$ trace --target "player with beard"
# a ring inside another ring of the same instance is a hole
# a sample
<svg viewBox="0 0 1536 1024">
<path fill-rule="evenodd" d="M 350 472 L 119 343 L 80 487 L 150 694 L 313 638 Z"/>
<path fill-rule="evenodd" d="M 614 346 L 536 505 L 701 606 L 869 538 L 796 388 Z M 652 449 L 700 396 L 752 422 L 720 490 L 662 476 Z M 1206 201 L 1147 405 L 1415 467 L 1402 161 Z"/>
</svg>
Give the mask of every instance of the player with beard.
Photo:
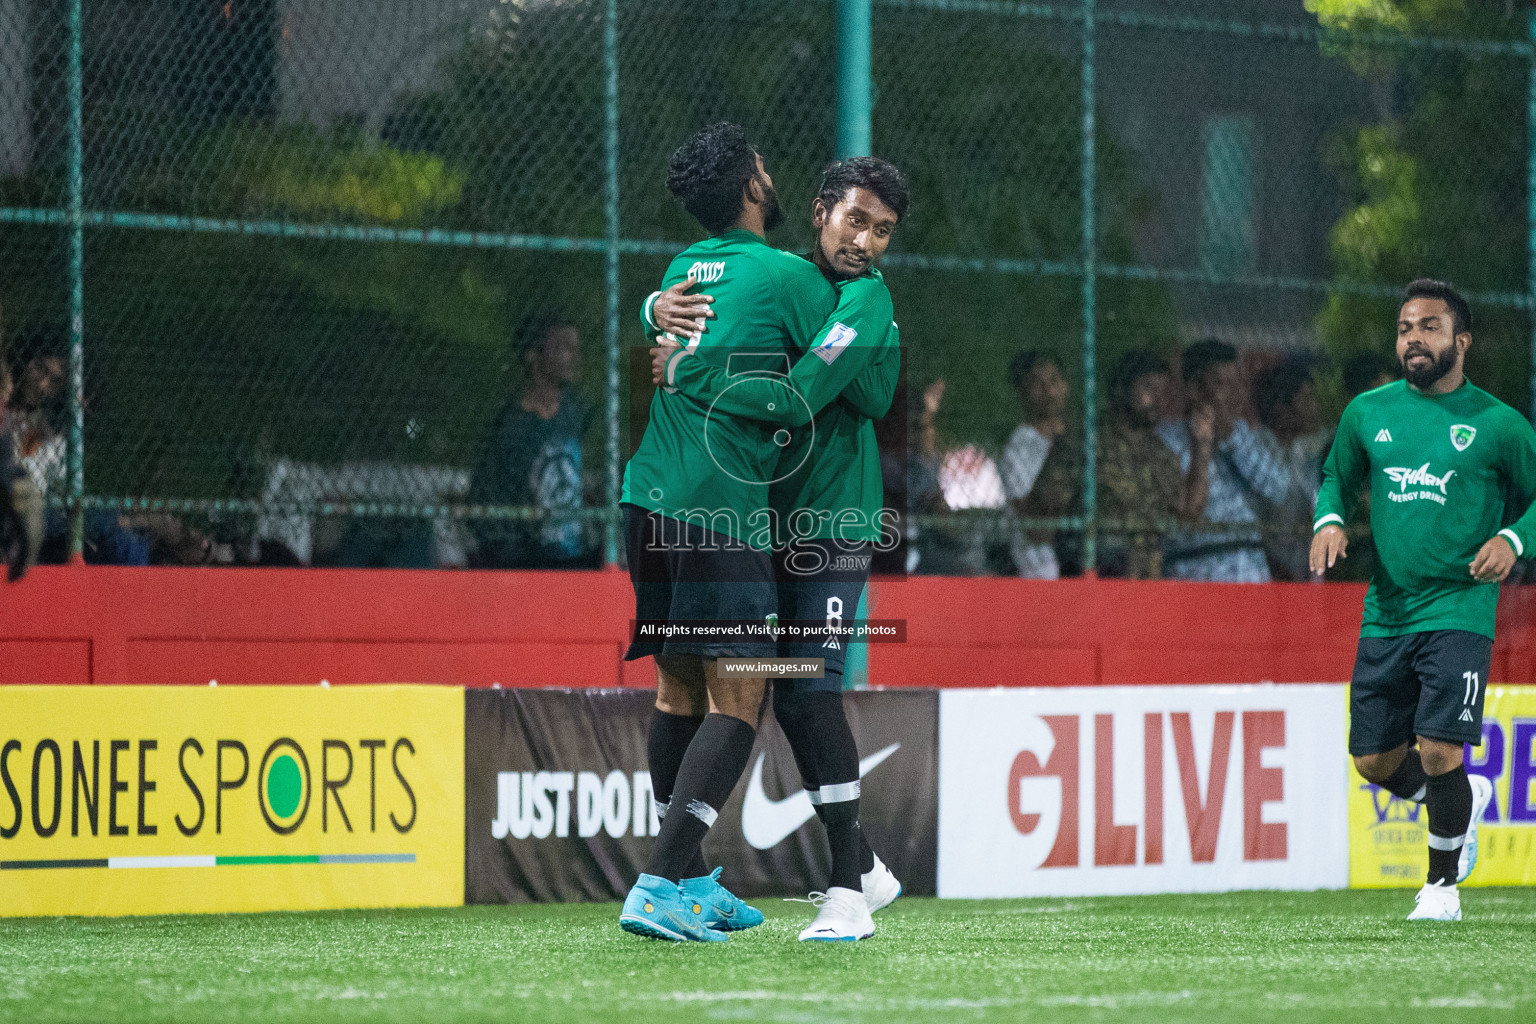
<svg viewBox="0 0 1536 1024">
<path fill-rule="evenodd" d="M 830 627 L 852 625 L 867 578 L 874 544 L 882 534 L 883 487 L 873 421 L 888 412 L 899 371 L 899 345 L 888 289 L 875 266 L 908 206 L 908 185 L 898 169 L 883 160 L 861 156 L 836 162 L 825 170 L 811 209 L 817 241 L 810 260 L 838 289 L 838 305 L 787 375 L 735 376 L 671 343 L 653 349 L 653 378 L 722 412 L 792 429 L 769 494 L 774 518 L 784 529 L 774 559 L 780 620 L 829 626 L 825 637 L 781 640 L 779 655 L 798 660 L 822 658 L 825 672 L 821 678 L 779 678 L 774 681 L 773 705 L 831 847 L 832 863 L 827 893 L 811 895 L 820 913 L 799 936 L 802 941 L 856 941 L 874 934 L 873 914 L 899 897 L 901 884 L 871 850 L 859 825 L 860 776 L 857 746 L 845 714 L 842 693 L 847 637 L 832 634 Z M 685 296 L 676 288 L 647 300 L 646 313 L 652 327 L 676 334 L 707 337 L 708 296 Z"/>
<path fill-rule="evenodd" d="M 1346 554 L 1345 522 L 1362 484 L 1369 480 L 1371 526 L 1379 557 L 1365 601 L 1361 635 L 1350 690 L 1350 751 L 1360 775 L 1402 799 L 1427 805 L 1429 830 L 1429 872 L 1408 920 L 1461 920 L 1458 883 L 1471 873 L 1477 860 L 1477 826 L 1493 794 L 1489 780 L 1465 772 L 1464 744 L 1479 746 L 1499 587 L 1518 558 L 1536 546 L 1536 432 L 1519 413 L 1466 380 L 1463 360 L 1472 340 L 1472 314 L 1464 298 L 1444 282 L 1422 279 L 1407 285 L 1397 320 L 1397 354 L 1406 379 L 1363 393 L 1346 407 L 1329 457 L 1317 506 L 1309 568 L 1319 574 Z"/>
<path fill-rule="evenodd" d="M 787 431 L 771 423 L 730 415 L 668 387 L 654 394 L 645 435 L 625 471 L 622 499 L 629 565 L 636 596 L 636 628 L 626 659 L 655 656 L 658 680 L 657 704 L 648 740 L 653 787 L 662 822 L 653 857 L 626 899 L 619 923 L 628 932 L 669 940 L 720 941 L 728 931 L 760 924 L 763 915 L 734 898 L 713 875 L 704 875 L 700 844 L 738 780 L 751 754 L 766 678 L 721 672 L 721 657 L 765 658 L 777 648 L 766 628 L 777 616 L 771 531 L 762 528 Z M 789 367 L 804 340 L 818 338 L 839 301 L 836 291 L 814 264 L 766 245 L 763 235 L 783 218 L 762 158 L 738 126 L 722 122 L 705 129 L 679 147 L 669 162 L 668 188 L 711 235 L 672 259 L 662 285 L 709 284 L 718 318 L 715 328 L 691 340 L 688 352 L 699 364 L 736 372 Z M 835 372 L 824 382 L 829 400 L 851 381 L 862 361 L 852 356 L 830 361 Z M 854 339 L 836 334 L 826 347 L 840 351 Z M 885 323 L 868 336 L 883 340 L 889 327 L 888 297 Z M 699 636 L 699 623 L 727 628 Z"/>
</svg>

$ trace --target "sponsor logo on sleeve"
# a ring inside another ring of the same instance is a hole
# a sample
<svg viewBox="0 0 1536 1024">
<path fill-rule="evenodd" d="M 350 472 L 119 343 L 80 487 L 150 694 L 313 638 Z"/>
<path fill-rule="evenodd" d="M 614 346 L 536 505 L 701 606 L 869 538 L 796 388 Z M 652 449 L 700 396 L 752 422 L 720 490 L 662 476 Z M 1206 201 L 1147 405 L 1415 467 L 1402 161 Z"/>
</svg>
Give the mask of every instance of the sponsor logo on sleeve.
<svg viewBox="0 0 1536 1024">
<path fill-rule="evenodd" d="M 828 333 L 824 339 L 813 350 L 816 355 L 829 365 L 857 338 L 857 331 L 841 323 L 837 323 Z"/>
</svg>

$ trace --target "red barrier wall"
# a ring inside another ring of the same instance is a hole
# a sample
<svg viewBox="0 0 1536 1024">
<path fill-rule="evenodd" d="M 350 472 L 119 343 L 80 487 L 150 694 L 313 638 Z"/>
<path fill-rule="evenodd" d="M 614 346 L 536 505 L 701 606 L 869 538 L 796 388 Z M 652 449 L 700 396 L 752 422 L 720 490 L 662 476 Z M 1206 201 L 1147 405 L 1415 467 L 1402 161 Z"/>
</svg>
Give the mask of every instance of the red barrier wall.
<svg viewBox="0 0 1536 1024">
<path fill-rule="evenodd" d="M 621 572 L 521 572 L 43 567 L 15 586 L 0 586 L 0 683 L 308 683 L 423 682 L 477 686 L 601 686 L 653 684 L 650 662 L 621 662 L 632 604 L 628 578 Z M 908 620 L 907 643 L 871 645 L 870 678 L 876 685 L 957 686 L 1345 681 L 1352 662 L 1364 588 L 1350 585 L 1239 585 L 918 577 L 874 586 L 871 617 Z M 1505 588 L 1491 681 L 1536 683 L 1536 588 Z"/>
</svg>

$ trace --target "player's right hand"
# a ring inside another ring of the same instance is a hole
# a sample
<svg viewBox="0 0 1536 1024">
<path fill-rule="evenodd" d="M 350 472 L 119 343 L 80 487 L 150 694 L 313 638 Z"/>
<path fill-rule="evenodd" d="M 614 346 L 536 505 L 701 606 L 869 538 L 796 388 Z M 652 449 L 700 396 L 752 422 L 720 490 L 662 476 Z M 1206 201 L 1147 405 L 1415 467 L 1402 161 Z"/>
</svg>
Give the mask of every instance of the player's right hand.
<svg viewBox="0 0 1536 1024">
<path fill-rule="evenodd" d="M 1314 535 L 1309 554 L 1309 568 L 1313 574 L 1320 575 L 1328 568 L 1332 568 L 1337 560 L 1347 557 L 1346 552 L 1348 541 L 1346 532 L 1336 524 L 1330 524 L 1325 526 Z"/>
<path fill-rule="evenodd" d="M 660 330 L 680 337 L 695 340 L 706 330 L 706 321 L 715 317 L 712 311 L 713 296 L 705 294 L 686 294 L 697 282 L 691 276 L 658 293 L 651 309 L 651 319 Z"/>
<path fill-rule="evenodd" d="M 666 365 L 672 354 L 682 347 L 679 343 L 672 339 L 663 337 L 659 339 L 656 346 L 650 349 L 650 354 L 652 358 L 652 380 L 654 385 L 662 385 L 665 379 Z"/>
</svg>

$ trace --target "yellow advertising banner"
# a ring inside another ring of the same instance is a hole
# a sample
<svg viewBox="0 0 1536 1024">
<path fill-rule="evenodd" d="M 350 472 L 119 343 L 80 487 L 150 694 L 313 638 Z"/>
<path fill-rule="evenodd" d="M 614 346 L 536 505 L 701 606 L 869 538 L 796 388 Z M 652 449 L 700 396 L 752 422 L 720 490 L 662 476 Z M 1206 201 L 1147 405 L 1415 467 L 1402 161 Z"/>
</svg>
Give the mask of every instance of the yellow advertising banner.
<svg viewBox="0 0 1536 1024">
<path fill-rule="evenodd" d="M 102 915 L 255 911 L 462 904 L 464 889 L 463 690 L 451 687 L 390 685 L 336 687 L 0 686 L 0 915 Z"/>
<path fill-rule="evenodd" d="M 1487 691 L 1481 747 L 1467 749 L 1467 772 L 1485 776 L 1493 783 L 1494 796 L 1479 826 L 1479 857 L 1474 874 L 1463 884 L 1470 886 L 1536 885 L 1536 686 L 1493 686 Z M 1363 780 L 1351 767 L 1349 774 L 1350 883 L 1353 888 L 1420 887 L 1427 871 L 1427 812 L 1421 804 L 1404 801 Z"/>
</svg>

